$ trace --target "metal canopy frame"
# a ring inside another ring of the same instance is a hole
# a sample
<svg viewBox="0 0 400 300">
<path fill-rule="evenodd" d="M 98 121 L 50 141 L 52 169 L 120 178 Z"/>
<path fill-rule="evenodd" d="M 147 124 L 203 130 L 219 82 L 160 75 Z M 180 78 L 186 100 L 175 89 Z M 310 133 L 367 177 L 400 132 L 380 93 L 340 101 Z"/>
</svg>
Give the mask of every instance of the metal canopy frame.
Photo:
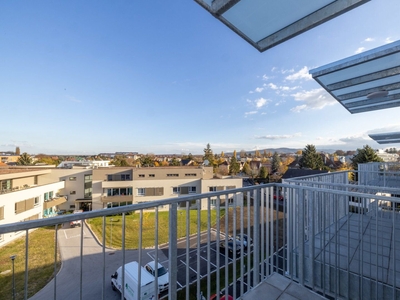
<svg viewBox="0 0 400 300">
<path fill-rule="evenodd" d="M 339 61 L 311 70 L 310 73 L 315 80 L 341 104 L 352 114 L 396 107 L 400 106 L 400 41 L 391 43 Z"/>
<path fill-rule="evenodd" d="M 392 132 L 390 133 L 385 133 L 373 134 L 369 134 L 369 137 L 377 142 L 377 143 L 382 144 L 387 144 L 400 143 L 400 132 Z"/>
<path fill-rule="evenodd" d="M 284 1 L 246 0 L 194 0 L 214 16 L 258 50 L 262 52 L 317 26 L 365 3 L 371 0 L 336 0 L 312 1 L 306 0 Z M 254 35 L 250 34 L 251 31 L 265 32 L 265 36 Z M 292 3 L 294 3 L 301 8 L 301 12 L 298 12 Z M 275 26 L 279 23 L 278 27 Z"/>
</svg>

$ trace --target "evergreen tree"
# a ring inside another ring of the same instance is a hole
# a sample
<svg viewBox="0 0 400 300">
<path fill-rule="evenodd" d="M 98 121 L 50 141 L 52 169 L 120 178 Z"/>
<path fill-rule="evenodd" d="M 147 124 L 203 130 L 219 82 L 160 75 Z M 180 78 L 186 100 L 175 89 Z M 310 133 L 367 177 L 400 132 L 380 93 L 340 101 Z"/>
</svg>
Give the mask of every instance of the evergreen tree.
<svg viewBox="0 0 400 300">
<path fill-rule="evenodd" d="M 153 157 L 149 156 L 151 155 L 145 155 L 147 156 L 143 156 L 140 158 L 140 162 L 141 166 L 146 167 L 154 167 L 155 165 L 154 166 L 154 161 Z"/>
<path fill-rule="evenodd" d="M 272 173 L 276 173 L 279 169 L 281 165 L 281 160 L 279 154 L 276 152 L 275 151 L 272 157 Z"/>
<path fill-rule="evenodd" d="M 21 154 L 17 161 L 17 165 L 32 165 L 32 160 L 31 156 L 30 156 L 25 152 Z"/>
<path fill-rule="evenodd" d="M 180 163 L 177 158 L 173 157 L 170 163 L 168 164 L 171 166 L 180 166 Z"/>
<path fill-rule="evenodd" d="M 204 152 L 203 161 L 208 160 L 210 165 L 213 165 L 214 161 L 214 157 L 213 152 L 211 148 L 209 142 L 204 150 Z"/>
<path fill-rule="evenodd" d="M 313 170 L 318 170 L 322 169 L 324 165 L 321 157 L 319 153 L 318 154 L 314 145 L 306 145 L 302 153 L 302 156 L 299 162 L 300 166 L 300 168 L 309 168 Z"/>
<path fill-rule="evenodd" d="M 242 171 L 246 174 L 249 175 L 251 175 L 251 171 L 250 167 L 247 162 L 243 165 Z"/>
<path fill-rule="evenodd" d="M 230 161 L 229 170 L 229 174 L 234 175 L 235 175 L 240 172 L 240 165 L 237 160 L 236 156 L 233 156 Z"/>
<path fill-rule="evenodd" d="M 370 146 L 367 145 L 362 148 L 364 149 L 358 149 L 358 152 L 351 158 L 352 164 L 354 170 L 358 170 L 358 164 L 362 163 L 373 162 L 381 162 L 383 161 L 377 154 Z"/>
<path fill-rule="evenodd" d="M 267 170 L 263 165 L 260 169 L 259 173 L 259 177 L 262 179 L 266 179 L 268 176 L 268 172 Z"/>
</svg>

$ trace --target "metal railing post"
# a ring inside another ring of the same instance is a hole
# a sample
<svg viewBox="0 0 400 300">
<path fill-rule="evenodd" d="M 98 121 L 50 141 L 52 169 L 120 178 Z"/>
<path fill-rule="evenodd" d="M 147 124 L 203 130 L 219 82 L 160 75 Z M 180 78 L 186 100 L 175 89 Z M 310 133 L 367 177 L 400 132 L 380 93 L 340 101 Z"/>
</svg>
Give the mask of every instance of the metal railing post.
<svg viewBox="0 0 400 300">
<path fill-rule="evenodd" d="M 177 289 L 177 267 L 176 269 L 177 263 L 177 211 L 178 203 L 171 203 L 169 209 L 169 277 L 169 282 L 171 283 L 168 292 L 168 299 L 176 299 Z"/>
</svg>

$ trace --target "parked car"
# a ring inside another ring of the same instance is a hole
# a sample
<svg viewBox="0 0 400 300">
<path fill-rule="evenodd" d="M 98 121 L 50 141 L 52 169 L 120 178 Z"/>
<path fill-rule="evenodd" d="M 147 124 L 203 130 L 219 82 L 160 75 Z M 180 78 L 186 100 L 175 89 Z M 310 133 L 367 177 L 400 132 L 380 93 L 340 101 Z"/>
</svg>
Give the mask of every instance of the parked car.
<svg viewBox="0 0 400 300">
<path fill-rule="evenodd" d="M 225 295 L 220 295 L 220 300 L 234 300 L 234 298 L 232 296 L 228 295 L 228 297 L 225 297 Z M 217 299 L 217 294 L 215 294 L 211 296 L 210 299 L 210 300 L 214 300 Z"/>
<path fill-rule="evenodd" d="M 158 270 L 158 280 L 159 292 L 164 292 L 162 291 L 168 290 L 169 284 L 169 277 L 168 270 L 159 263 L 157 264 Z M 154 261 L 150 261 L 152 262 L 147 263 L 144 268 L 154 277 L 155 277 L 156 273 L 155 274 L 156 268 L 156 262 Z"/>
<path fill-rule="evenodd" d="M 82 224 L 82 220 L 74 220 L 76 221 L 71 221 L 70 223 L 70 227 L 73 228 L 77 226 L 79 226 L 79 228 Z M 82 210 L 76 210 L 73 212 L 74 214 L 78 213 L 82 213 L 84 211 Z"/>
<path fill-rule="evenodd" d="M 239 243 L 241 246 L 241 242 L 243 238 L 243 244 L 244 248 L 247 248 L 248 246 L 252 246 L 253 242 L 252 238 L 245 234 L 242 235 L 238 234 L 235 238 L 235 239 L 240 242 Z"/>
<path fill-rule="evenodd" d="M 240 255 L 241 251 L 241 245 L 240 241 L 234 240 L 232 239 L 227 242 L 225 241 L 221 241 L 219 246 L 220 250 L 220 253 L 221 251 L 223 255 L 225 253 L 225 249 L 228 249 L 228 253 L 231 254 L 235 253 L 234 252 L 234 243 L 236 243 L 236 255 Z"/>
</svg>

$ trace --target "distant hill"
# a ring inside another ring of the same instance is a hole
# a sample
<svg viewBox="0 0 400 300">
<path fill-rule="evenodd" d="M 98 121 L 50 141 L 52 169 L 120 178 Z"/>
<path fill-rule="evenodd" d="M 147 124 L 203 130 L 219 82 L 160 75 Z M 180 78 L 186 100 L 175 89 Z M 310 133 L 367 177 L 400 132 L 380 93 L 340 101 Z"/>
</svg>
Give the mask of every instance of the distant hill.
<svg viewBox="0 0 400 300">
<path fill-rule="evenodd" d="M 263 152 L 264 154 L 264 149 L 267 153 L 269 152 L 273 153 L 276 152 L 279 154 L 291 154 L 289 153 L 295 154 L 297 151 L 302 150 L 304 149 L 302 148 L 288 148 L 282 147 L 280 148 L 272 148 L 260 149 L 258 150 L 262 156 Z M 330 154 L 335 152 L 338 149 L 318 149 L 317 147 L 317 151 L 320 152 L 330 153 Z M 256 150 L 253 150 L 247 151 L 245 149 L 246 153 L 250 153 L 253 155 L 254 155 Z M 228 153 L 226 153 L 224 154 L 231 155 L 234 153 L 232 152 Z M 237 151 L 238 156 L 240 152 L 241 151 Z"/>
</svg>

